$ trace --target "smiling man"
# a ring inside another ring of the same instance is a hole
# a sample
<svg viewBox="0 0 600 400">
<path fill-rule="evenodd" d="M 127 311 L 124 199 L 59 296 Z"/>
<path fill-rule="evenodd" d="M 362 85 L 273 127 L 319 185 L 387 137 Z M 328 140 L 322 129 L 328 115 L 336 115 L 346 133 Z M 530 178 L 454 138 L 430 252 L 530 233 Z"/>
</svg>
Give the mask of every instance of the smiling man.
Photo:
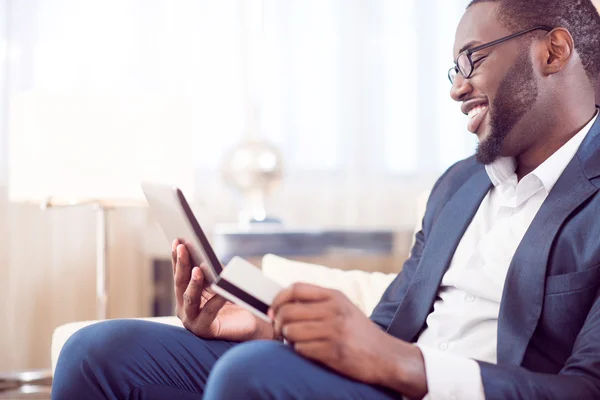
<svg viewBox="0 0 600 400">
<path fill-rule="evenodd" d="M 480 138 L 475 156 L 455 164 L 439 179 L 431 193 L 423 223 L 408 261 L 368 319 L 340 292 L 300 283 L 281 291 L 270 309 L 273 326 L 206 290 L 200 268 L 191 266 L 185 246 L 175 242 L 172 252 L 178 315 L 188 330 L 138 321 L 108 321 L 80 330 L 66 344 L 59 359 L 53 387 L 53 398 L 176 398 L 187 399 L 292 398 L 323 399 L 344 398 L 389 399 L 398 397 L 440 399 L 600 399 L 600 130 L 593 92 L 600 69 L 600 17 L 590 0 L 473 0 L 456 30 L 454 67 L 450 69 L 451 95 L 469 117 L 467 129 Z"/>
</svg>

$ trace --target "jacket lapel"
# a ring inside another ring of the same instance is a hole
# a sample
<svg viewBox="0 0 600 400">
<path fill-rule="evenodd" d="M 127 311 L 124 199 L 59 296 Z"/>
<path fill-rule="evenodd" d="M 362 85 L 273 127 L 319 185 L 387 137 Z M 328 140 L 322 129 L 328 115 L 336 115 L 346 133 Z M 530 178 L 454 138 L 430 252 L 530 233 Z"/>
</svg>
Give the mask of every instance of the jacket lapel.
<svg viewBox="0 0 600 400">
<path fill-rule="evenodd" d="M 388 329 L 390 334 L 406 341 L 413 341 L 424 325 L 430 311 L 443 276 L 448 267 L 460 240 L 479 207 L 481 202 L 491 187 L 491 183 L 483 166 L 455 193 L 444 207 L 436 221 L 427 241 L 413 280 Z"/>
<path fill-rule="evenodd" d="M 591 184 L 581 167 L 580 159 L 576 156 L 567 167 L 548 196 L 532 222 L 515 253 L 506 277 L 499 316 L 497 352 L 499 364 L 519 365 L 522 361 L 528 344 L 534 332 L 541 314 L 544 297 L 546 271 L 551 247 L 555 237 L 566 218 L 587 199 L 596 192 L 597 188 Z"/>
</svg>

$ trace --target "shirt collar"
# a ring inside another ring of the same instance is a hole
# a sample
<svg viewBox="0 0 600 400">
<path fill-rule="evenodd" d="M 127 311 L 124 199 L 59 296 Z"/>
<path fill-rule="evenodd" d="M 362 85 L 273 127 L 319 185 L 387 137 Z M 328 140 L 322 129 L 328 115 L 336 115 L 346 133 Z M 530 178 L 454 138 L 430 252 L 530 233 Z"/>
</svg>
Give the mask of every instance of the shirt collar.
<svg viewBox="0 0 600 400">
<path fill-rule="evenodd" d="M 575 155 L 579 147 L 587 135 L 598 116 L 598 110 L 594 117 L 590 120 L 588 124 L 532 172 L 530 174 L 535 175 L 542 183 L 546 191 L 549 193 L 569 163 Z M 485 166 L 486 171 L 493 185 L 497 186 L 502 183 L 513 175 L 517 167 L 516 160 L 512 157 L 498 157 L 495 161 L 490 164 Z"/>
<path fill-rule="evenodd" d="M 487 173 L 490 179 L 494 186 L 497 186 L 513 175 L 515 171 L 517 166 L 516 161 L 513 157 L 498 157 L 496 160 L 489 164 L 486 164 L 485 167 Z"/>
</svg>

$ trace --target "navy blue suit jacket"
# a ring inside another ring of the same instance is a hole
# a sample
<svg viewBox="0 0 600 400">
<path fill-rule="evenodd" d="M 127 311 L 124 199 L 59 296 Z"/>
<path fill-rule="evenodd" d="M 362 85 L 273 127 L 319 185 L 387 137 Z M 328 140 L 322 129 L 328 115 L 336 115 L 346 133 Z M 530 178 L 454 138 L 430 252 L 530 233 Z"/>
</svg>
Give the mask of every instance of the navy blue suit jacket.
<svg viewBox="0 0 600 400">
<path fill-rule="evenodd" d="M 479 361 L 486 399 L 600 399 L 600 119 L 598 119 L 570 163 L 557 182 L 535 217 L 513 257 L 506 279 L 499 312 L 497 350 L 497 366 Z M 432 308 L 439 285 L 460 240 L 483 199 L 492 186 L 484 168 L 471 157 L 454 165 L 439 179 L 431 193 L 421 231 L 416 234 L 416 242 L 402 271 L 385 292 L 370 318 L 397 338 L 412 342 L 416 341 Z"/>
</svg>

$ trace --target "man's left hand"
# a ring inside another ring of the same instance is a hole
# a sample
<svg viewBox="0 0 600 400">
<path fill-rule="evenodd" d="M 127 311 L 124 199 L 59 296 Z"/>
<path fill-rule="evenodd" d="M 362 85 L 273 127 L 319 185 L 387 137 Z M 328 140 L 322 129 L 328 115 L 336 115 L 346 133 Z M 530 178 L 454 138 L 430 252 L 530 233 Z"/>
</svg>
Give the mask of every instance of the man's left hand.
<svg viewBox="0 0 600 400">
<path fill-rule="evenodd" d="M 269 314 L 274 321 L 275 337 L 281 335 L 290 342 L 298 353 L 308 358 L 321 363 L 342 374 L 364 383 L 388 387 L 412 398 L 422 398 L 427 392 L 427 387 L 423 357 L 419 349 L 388 334 L 365 316 L 344 294 L 338 291 L 304 283 L 296 283 L 280 292 L 273 302 Z"/>
</svg>

